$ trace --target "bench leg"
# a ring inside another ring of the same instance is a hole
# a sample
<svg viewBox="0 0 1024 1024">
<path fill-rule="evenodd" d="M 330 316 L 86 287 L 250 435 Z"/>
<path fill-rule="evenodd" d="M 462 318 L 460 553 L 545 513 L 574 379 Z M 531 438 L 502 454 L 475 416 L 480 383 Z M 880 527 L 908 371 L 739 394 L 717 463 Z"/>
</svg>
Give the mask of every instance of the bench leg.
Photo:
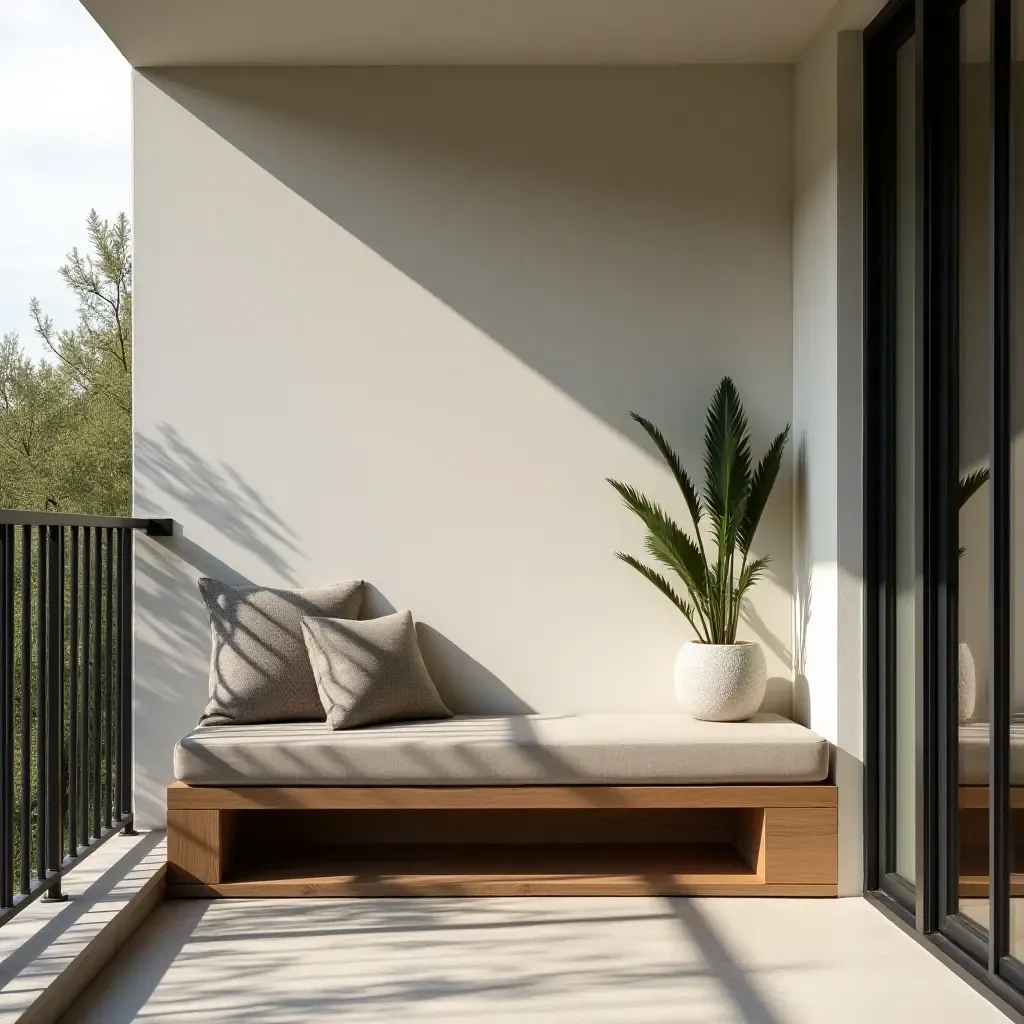
<svg viewBox="0 0 1024 1024">
<path fill-rule="evenodd" d="M 213 809 L 169 810 L 167 816 L 167 843 L 169 880 L 175 882 L 216 884 L 224 881 L 228 859 L 230 855 L 231 822 L 230 812 Z"/>
</svg>

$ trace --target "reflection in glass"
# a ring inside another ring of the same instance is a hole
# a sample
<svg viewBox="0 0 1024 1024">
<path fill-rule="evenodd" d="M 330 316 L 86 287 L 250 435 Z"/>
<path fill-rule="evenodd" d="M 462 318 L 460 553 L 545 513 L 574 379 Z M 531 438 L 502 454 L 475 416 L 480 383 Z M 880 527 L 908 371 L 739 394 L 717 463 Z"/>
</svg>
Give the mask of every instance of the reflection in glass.
<svg viewBox="0 0 1024 1024">
<path fill-rule="evenodd" d="M 991 304 L 990 151 L 990 0 L 968 0 L 961 8 L 960 229 L 959 440 L 960 451 L 959 524 L 960 548 L 958 594 L 959 627 L 958 670 L 959 766 L 958 818 L 960 911 L 982 931 L 989 929 L 988 831 L 989 732 L 986 701 L 991 627 L 989 557 L 989 490 L 987 479 L 990 456 L 989 421 L 990 397 L 989 356 L 992 332 Z"/>
<path fill-rule="evenodd" d="M 1010 954 L 1024 962 L 1024 677 L 1024 521 L 1024 346 L 1024 187 L 1024 0 L 1012 0 L 1014 39 L 1011 88 L 1011 194 L 1013 205 L 1011 212 L 1011 321 L 1010 354 L 1012 382 L 1010 416 L 1011 515 L 1010 538 L 1012 568 L 1010 598 L 1011 643 L 1010 650 L 1011 710 L 1010 764 L 1011 806 Z"/>
<path fill-rule="evenodd" d="M 917 518 L 915 487 L 917 460 L 915 342 L 916 156 L 915 42 L 912 37 L 899 50 L 897 58 L 896 314 L 895 367 L 896 380 L 895 433 L 896 492 L 895 497 L 895 787 L 896 793 L 895 824 L 896 872 L 912 884 L 916 876 L 915 820 L 916 816 L 915 729 L 916 683 L 920 657 L 918 639 L 920 618 L 916 568 Z"/>
</svg>

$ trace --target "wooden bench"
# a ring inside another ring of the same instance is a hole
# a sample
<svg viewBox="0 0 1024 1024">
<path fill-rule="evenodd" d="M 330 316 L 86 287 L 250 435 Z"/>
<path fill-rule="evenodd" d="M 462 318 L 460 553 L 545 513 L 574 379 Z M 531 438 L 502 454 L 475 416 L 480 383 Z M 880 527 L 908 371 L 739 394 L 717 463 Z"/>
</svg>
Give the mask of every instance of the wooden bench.
<svg viewBox="0 0 1024 1024">
<path fill-rule="evenodd" d="M 831 784 L 758 785 L 500 786 L 222 787 L 176 783 L 168 789 L 168 895 L 174 897 L 597 895 L 835 896 L 837 891 L 837 789 Z"/>
</svg>

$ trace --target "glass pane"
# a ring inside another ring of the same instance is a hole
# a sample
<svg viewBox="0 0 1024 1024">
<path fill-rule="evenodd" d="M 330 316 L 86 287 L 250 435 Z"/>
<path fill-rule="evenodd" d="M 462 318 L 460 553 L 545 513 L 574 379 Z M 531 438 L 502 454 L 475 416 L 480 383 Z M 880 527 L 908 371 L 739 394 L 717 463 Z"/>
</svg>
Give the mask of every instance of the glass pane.
<svg viewBox="0 0 1024 1024">
<path fill-rule="evenodd" d="M 991 312 L 990 145 L 991 141 L 989 36 L 990 27 L 989 0 L 968 0 L 961 8 L 960 229 L 960 386 L 959 590 L 959 651 L 958 710 L 960 741 L 958 745 L 960 790 L 958 818 L 960 911 L 982 930 L 988 930 L 988 815 L 986 795 L 989 775 L 986 685 L 989 676 L 990 596 L 989 547 L 989 489 L 985 479 L 990 460 L 989 440 Z"/>
<path fill-rule="evenodd" d="M 1012 232 L 1011 237 L 1011 371 L 1013 382 L 1011 404 L 1011 556 L 1013 563 L 1011 578 L 1011 653 L 1010 676 L 1013 685 L 1010 758 L 1011 807 L 1011 872 L 1010 953 L 1020 960 L 1024 960 L 1024 520 L 1024 360 L 1024 195 L 1024 37 L 1024 0 L 1014 0 L 1012 7 L 1015 38 L 1011 101 L 1013 151 L 1011 159 Z"/>
<path fill-rule="evenodd" d="M 895 414 L 895 572 L 896 594 L 895 623 L 895 823 L 896 871 L 909 882 L 915 881 L 916 760 L 915 741 L 916 680 L 920 661 L 916 545 L 918 532 L 915 487 L 917 468 L 915 341 L 916 133 L 915 45 L 913 37 L 902 46 L 897 56 L 896 321 L 895 357 L 896 391 Z"/>
</svg>

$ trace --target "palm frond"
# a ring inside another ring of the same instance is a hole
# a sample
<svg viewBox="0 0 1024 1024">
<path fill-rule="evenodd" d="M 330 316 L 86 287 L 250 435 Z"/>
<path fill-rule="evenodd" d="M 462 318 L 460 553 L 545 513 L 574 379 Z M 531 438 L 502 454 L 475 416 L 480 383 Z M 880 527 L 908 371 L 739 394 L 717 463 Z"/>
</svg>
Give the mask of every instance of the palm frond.
<svg viewBox="0 0 1024 1024">
<path fill-rule="evenodd" d="M 751 476 L 748 496 L 738 537 L 739 548 L 744 554 L 749 551 L 760 520 L 781 468 L 784 452 L 790 433 L 790 428 L 788 424 L 783 431 L 773 440 Z"/>
<path fill-rule="evenodd" d="M 632 556 L 622 552 L 616 552 L 616 557 L 633 568 L 642 575 L 667 597 L 681 612 L 699 637 L 706 642 L 708 641 L 694 620 L 694 610 L 692 606 L 678 595 L 670 583 L 659 573 Z"/>
<path fill-rule="evenodd" d="M 697 536 L 691 537 L 656 503 L 632 486 L 610 478 L 609 482 L 627 506 L 646 526 L 645 550 L 656 563 L 680 577 L 687 594 L 682 597 L 664 575 L 634 557 L 618 552 L 617 557 L 631 566 L 674 603 L 704 643 L 734 643 L 742 599 L 766 572 L 768 557 L 748 562 L 749 549 L 780 470 L 790 431 L 788 426 L 775 438 L 753 471 L 748 423 L 733 380 L 725 376 L 714 393 L 705 421 L 704 488 L 699 493 L 674 450 L 654 423 L 635 413 L 629 414 L 644 429 L 668 465 L 685 499 Z M 717 557 L 710 558 L 700 528 L 705 517 L 709 520 L 716 541 Z M 740 553 L 737 575 L 737 545 Z"/>
<path fill-rule="evenodd" d="M 645 549 L 651 557 L 676 573 L 683 582 L 704 628 L 708 629 L 709 594 L 707 588 L 705 561 L 691 540 L 680 531 L 679 537 L 669 538 L 654 533 L 648 532 L 645 539 Z"/>
<path fill-rule="evenodd" d="M 727 631 L 728 641 L 734 644 L 738 628 L 742 603 L 748 590 L 761 579 L 770 562 L 770 557 L 766 556 L 751 562 L 744 562 L 731 596 L 731 611 L 730 620 Z"/>
<path fill-rule="evenodd" d="M 961 509 L 972 496 L 989 480 L 990 472 L 986 466 L 966 475 L 959 480 L 958 491 L 958 509 Z"/>
<path fill-rule="evenodd" d="M 632 411 L 630 417 L 645 430 L 668 465 L 685 500 L 700 544 L 700 526 L 703 515 L 703 510 L 697 490 L 683 466 L 679 457 L 659 429 L 650 420 Z"/>
<path fill-rule="evenodd" d="M 748 425 L 737 390 L 731 378 L 725 377 L 714 393 L 706 418 L 704 459 L 705 477 L 704 498 L 716 536 L 720 558 L 730 554 L 742 520 L 750 481 L 750 453 Z"/>
<path fill-rule="evenodd" d="M 770 556 L 765 556 L 745 564 L 737 581 L 735 590 L 741 600 L 747 591 L 762 578 L 771 561 Z"/>
<path fill-rule="evenodd" d="M 693 581 L 693 585 L 698 591 L 703 589 L 706 564 L 704 557 L 694 542 L 664 511 L 658 504 L 650 500 L 635 488 L 609 478 L 608 483 L 619 493 L 627 507 L 643 521 L 649 533 L 663 544 L 679 564 L 679 573 L 685 580 L 688 575 Z"/>
</svg>

